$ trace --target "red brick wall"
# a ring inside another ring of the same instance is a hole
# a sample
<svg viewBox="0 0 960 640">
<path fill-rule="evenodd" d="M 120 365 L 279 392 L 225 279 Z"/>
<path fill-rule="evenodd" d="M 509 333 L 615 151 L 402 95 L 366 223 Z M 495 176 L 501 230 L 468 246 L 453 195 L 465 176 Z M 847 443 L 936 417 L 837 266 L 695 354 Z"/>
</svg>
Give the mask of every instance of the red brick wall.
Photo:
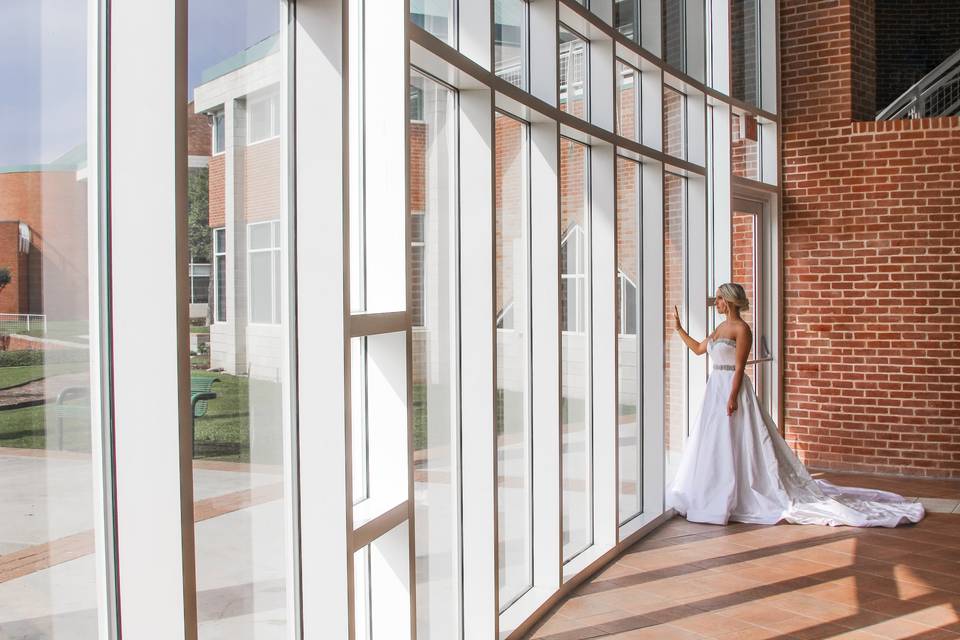
<svg viewBox="0 0 960 640">
<path fill-rule="evenodd" d="M 208 223 L 211 228 L 225 227 L 225 154 L 221 153 L 210 158 L 209 163 L 208 184 L 209 196 Z"/>
<path fill-rule="evenodd" d="M 87 295 L 87 259 L 86 236 L 87 224 L 86 182 L 78 179 L 76 171 L 32 171 L 0 174 L 0 222 L 25 223 L 31 228 L 31 249 L 28 257 L 14 257 L 18 242 L 3 240 L 0 259 L 8 262 L 0 265 L 10 267 L 14 282 L 0 293 L 0 312 L 23 313 L 45 313 L 52 319 L 85 319 Z M 15 230 L 18 224 L 3 225 Z"/>
<path fill-rule="evenodd" d="M 864 35 L 853 27 L 866 10 L 859 0 L 781 1 L 785 338 L 785 426 L 787 438 L 809 465 L 830 469 L 960 478 L 960 163 L 960 121 L 956 118 L 882 123 L 853 121 L 858 69 L 851 43 Z"/>
<path fill-rule="evenodd" d="M 205 114 L 198 114 L 194 113 L 194 102 L 188 103 L 187 129 L 188 133 L 187 138 L 187 154 L 193 156 L 210 156 L 212 143 L 212 129 L 209 120 Z"/>
<path fill-rule="evenodd" d="M 278 219 L 280 214 L 280 187 L 281 181 L 280 158 L 280 138 L 276 138 L 245 147 L 238 156 L 239 171 L 243 186 L 242 192 L 243 200 L 242 217 L 247 222 L 253 222 Z"/>
</svg>

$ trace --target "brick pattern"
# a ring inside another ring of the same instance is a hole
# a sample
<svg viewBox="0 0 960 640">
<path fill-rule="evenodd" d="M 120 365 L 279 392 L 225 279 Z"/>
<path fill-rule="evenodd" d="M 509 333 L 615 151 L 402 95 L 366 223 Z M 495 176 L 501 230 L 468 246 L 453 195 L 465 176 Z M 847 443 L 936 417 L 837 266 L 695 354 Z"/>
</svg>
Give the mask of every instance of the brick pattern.
<svg viewBox="0 0 960 640">
<path fill-rule="evenodd" d="M 731 67 L 732 75 L 731 95 L 750 104 L 759 104 L 757 42 L 758 32 L 756 0 L 731 0 L 730 9 L 730 28 L 732 63 Z"/>
<path fill-rule="evenodd" d="M 208 206 L 208 223 L 211 228 L 225 227 L 225 154 L 220 154 L 210 158 L 209 163 L 208 186 L 209 191 Z"/>
<path fill-rule="evenodd" d="M 758 141 L 746 138 L 743 134 L 741 127 L 741 117 L 737 114 L 732 114 L 731 121 L 731 158 L 733 175 L 755 179 L 759 178 L 759 166 Z"/>
<path fill-rule="evenodd" d="M 755 242 L 755 219 L 753 214 L 734 212 L 732 218 L 731 239 L 732 281 L 741 284 L 744 288 L 750 302 L 750 309 L 741 312 L 741 317 L 751 328 L 756 339 L 756 328 L 754 322 L 754 311 L 756 303 L 756 288 L 754 256 Z M 747 366 L 746 372 L 751 381 L 756 385 L 756 375 L 755 366 Z M 752 359 L 760 356 L 755 352 L 751 354 Z"/>
<path fill-rule="evenodd" d="M 663 94 L 663 149 L 665 153 L 678 158 L 686 159 L 685 123 L 686 118 L 685 109 L 685 95 L 664 85 Z"/>
<path fill-rule="evenodd" d="M 876 82 L 876 108 L 881 110 L 950 55 L 960 48 L 960 2 L 953 0 L 876 0 L 876 40 L 875 55 L 878 74 Z"/>
<path fill-rule="evenodd" d="M 194 113 L 194 102 L 188 103 L 187 127 L 187 154 L 191 156 L 210 156 L 212 143 L 212 129 L 209 120 L 205 114 L 198 114 Z"/>
<path fill-rule="evenodd" d="M 960 304 L 960 120 L 954 118 L 878 123 L 852 121 L 856 115 L 854 91 L 863 85 L 852 79 L 860 70 L 851 44 L 863 37 L 861 0 L 809 0 L 781 3 L 784 267 L 785 315 L 785 427 L 787 438 L 809 465 L 831 469 L 960 479 Z"/>
</svg>

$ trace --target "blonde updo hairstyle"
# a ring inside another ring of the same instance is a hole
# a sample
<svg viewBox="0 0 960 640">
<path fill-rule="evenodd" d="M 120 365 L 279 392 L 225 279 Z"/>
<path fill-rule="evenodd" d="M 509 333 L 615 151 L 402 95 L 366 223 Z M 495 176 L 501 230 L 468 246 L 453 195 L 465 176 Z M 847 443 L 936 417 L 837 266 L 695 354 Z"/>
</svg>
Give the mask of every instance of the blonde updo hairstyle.
<svg viewBox="0 0 960 640">
<path fill-rule="evenodd" d="M 723 298 L 727 303 L 737 307 L 742 312 L 749 309 L 749 302 L 744 289 L 742 285 L 735 283 L 726 283 L 719 286 L 718 291 L 718 297 Z"/>
</svg>

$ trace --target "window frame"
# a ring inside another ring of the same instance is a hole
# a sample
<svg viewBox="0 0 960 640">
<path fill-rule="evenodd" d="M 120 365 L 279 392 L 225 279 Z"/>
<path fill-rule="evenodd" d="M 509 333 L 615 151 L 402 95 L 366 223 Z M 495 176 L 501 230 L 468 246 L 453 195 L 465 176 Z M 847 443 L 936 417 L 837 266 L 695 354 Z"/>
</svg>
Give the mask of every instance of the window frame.
<svg viewBox="0 0 960 640">
<path fill-rule="evenodd" d="M 280 138 L 281 133 L 280 94 L 272 87 L 247 96 L 245 103 L 245 119 L 246 129 L 245 133 L 246 143 L 248 147 Z M 253 134 L 253 108 L 264 104 L 268 104 L 269 132 L 265 137 L 254 139 Z"/>
</svg>

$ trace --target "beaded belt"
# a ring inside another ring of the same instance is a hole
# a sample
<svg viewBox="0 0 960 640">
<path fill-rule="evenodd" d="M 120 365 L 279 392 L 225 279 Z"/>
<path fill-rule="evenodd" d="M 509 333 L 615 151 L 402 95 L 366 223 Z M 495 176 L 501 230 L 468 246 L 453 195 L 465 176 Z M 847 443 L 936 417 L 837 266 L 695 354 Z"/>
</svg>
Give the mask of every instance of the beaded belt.
<svg viewBox="0 0 960 640">
<path fill-rule="evenodd" d="M 714 364 L 713 367 L 714 370 L 733 371 L 736 369 L 735 365 L 719 364 Z"/>
</svg>

